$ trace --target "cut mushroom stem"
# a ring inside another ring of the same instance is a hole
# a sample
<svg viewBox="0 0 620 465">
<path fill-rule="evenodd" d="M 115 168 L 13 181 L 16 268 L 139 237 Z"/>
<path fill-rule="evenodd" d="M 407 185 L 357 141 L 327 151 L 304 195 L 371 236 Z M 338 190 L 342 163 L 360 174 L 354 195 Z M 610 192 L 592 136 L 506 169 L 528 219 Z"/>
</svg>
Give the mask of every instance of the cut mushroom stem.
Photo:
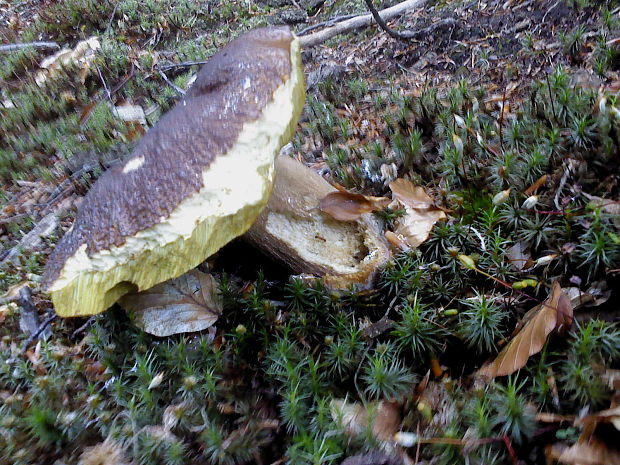
<svg viewBox="0 0 620 465">
<path fill-rule="evenodd" d="M 371 286 L 381 268 L 388 261 L 390 254 L 378 223 L 371 214 L 364 214 L 354 221 L 340 221 L 321 211 L 318 207 L 324 197 L 337 190 L 314 171 L 294 159 L 281 155 L 276 162 L 276 176 L 273 193 L 266 208 L 244 237 L 259 248 L 288 265 L 294 272 L 324 277 L 325 284 L 334 289 L 346 289 L 352 286 L 367 288 Z"/>
</svg>

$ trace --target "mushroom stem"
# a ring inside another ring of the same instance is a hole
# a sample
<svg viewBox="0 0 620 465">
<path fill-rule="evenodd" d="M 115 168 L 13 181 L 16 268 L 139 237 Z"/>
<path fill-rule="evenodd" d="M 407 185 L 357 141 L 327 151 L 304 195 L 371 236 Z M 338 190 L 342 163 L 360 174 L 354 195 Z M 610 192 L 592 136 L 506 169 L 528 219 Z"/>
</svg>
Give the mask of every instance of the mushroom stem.
<svg viewBox="0 0 620 465">
<path fill-rule="evenodd" d="M 380 269 L 389 259 L 389 250 L 376 220 L 369 214 L 363 215 L 356 221 L 338 221 L 318 209 L 321 198 L 337 190 L 314 171 L 288 156 L 280 155 L 276 161 L 276 175 L 273 192 L 266 207 L 244 238 L 262 250 L 288 265 L 294 272 L 322 276 L 329 287 L 336 289 L 346 289 L 353 285 L 367 289 L 371 286 Z"/>
</svg>

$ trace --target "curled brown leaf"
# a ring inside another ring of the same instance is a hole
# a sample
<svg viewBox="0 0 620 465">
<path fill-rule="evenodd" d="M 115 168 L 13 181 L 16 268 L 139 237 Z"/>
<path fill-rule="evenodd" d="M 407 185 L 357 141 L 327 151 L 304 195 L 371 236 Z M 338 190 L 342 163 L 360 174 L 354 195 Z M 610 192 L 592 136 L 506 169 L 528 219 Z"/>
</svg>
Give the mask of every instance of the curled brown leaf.
<svg viewBox="0 0 620 465">
<path fill-rule="evenodd" d="M 379 210 L 386 207 L 390 200 L 383 197 L 376 197 L 366 196 L 359 194 L 337 191 L 339 192 L 332 192 L 323 198 L 320 202 L 319 209 L 339 221 L 354 221 L 360 218 L 364 214 Z"/>
</svg>

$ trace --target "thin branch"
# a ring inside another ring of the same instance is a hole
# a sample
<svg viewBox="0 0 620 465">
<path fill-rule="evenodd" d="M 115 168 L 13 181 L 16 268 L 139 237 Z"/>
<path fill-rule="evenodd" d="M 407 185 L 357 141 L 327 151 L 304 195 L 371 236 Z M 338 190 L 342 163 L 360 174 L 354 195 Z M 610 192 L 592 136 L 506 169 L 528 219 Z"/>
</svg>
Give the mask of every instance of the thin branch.
<svg viewBox="0 0 620 465">
<path fill-rule="evenodd" d="M 347 33 L 353 30 L 371 25 L 374 21 L 373 14 L 367 14 L 354 17 L 338 23 L 333 26 L 324 29 L 320 31 L 300 38 L 302 48 L 309 48 L 320 44 L 340 34 Z M 387 21 L 415 8 L 423 7 L 427 0 L 407 0 L 377 13 L 383 21 Z"/>
<path fill-rule="evenodd" d="M 183 62 L 175 64 L 158 65 L 158 69 L 162 71 L 166 71 L 182 67 L 187 67 L 197 65 L 202 65 L 207 63 L 207 61 L 186 61 L 188 62 Z"/>
<path fill-rule="evenodd" d="M 309 26 L 296 33 L 297 36 L 302 36 L 318 28 L 332 26 L 338 23 L 358 16 L 354 14 L 349 14 L 347 15 L 341 15 L 325 21 Z"/>
<path fill-rule="evenodd" d="M 6 53 L 18 50 L 29 48 L 35 48 L 47 50 L 56 50 L 60 48 L 59 44 L 55 42 L 31 42 L 27 43 L 16 43 L 12 44 L 0 45 L 0 53 Z"/>
<path fill-rule="evenodd" d="M 18 302 L 21 308 L 20 328 L 24 331 L 30 333 L 29 337 L 25 341 L 21 349 L 21 353 L 25 352 L 29 344 L 39 337 L 45 330 L 49 324 L 56 316 L 55 314 L 47 318 L 43 323 L 39 324 L 37 309 L 32 301 L 32 292 L 28 285 L 20 289 Z"/>
<path fill-rule="evenodd" d="M 157 66 L 157 70 L 160 75 L 168 85 L 174 89 L 180 96 L 184 96 L 185 95 L 185 91 L 172 82 L 162 70 L 158 67 Z"/>
<path fill-rule="evenodd" d="M 78 335 L 79 335 L 89 328 L 95 321 L 96 317 L 92 317 L 88 318 L 86 322 L 72 333 L 70 336 L 70 340 L 75 340 Z"/>
<path fill-rule="evenodd" d="M 404 36 L 397 32 L 389 28 L 373 4 L 372 0 L 364 0 L 367 6 L 376 22 L 379 26 L 382 29 L 391 37 L 398 40 L 407 41 L 408 39 Z"/>
<path fill-rule="evenodd" d="M 40 335 L 46 330 L 48 326 L 57 316 L 56 314 L 52 314 L 47 317 L 39 326 L 35 332 L 30 336 L 24 342 L 21 349 L 21 353 L 25 353 L 29 345 L 34 341 L 39 338 Z"/>
</svg>

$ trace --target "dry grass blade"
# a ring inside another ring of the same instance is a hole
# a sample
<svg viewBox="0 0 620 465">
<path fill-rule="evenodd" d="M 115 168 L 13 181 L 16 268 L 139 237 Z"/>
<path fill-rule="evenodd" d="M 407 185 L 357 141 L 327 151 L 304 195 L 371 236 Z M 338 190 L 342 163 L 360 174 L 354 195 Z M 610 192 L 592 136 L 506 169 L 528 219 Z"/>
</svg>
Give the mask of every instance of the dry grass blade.
<svg viewBox="0 0 620 465">
<path fill-rule="evenodd" d="M 528 358 L 539 352 L 545 343 L 548 336 L 554 329 L 564 329 L 572 324 L 573 308 L 569 299 L 565 294 L 557 281 L 553 285 L 550 297 L 540 306 L 534 309 L 532 315 L 510 342 L 502 351 L 493 362 L 479 370 L 478 374 L 484 377 L 494 378 L 492 377 L 509 375 L 526 365 Z"/>
</svg>

